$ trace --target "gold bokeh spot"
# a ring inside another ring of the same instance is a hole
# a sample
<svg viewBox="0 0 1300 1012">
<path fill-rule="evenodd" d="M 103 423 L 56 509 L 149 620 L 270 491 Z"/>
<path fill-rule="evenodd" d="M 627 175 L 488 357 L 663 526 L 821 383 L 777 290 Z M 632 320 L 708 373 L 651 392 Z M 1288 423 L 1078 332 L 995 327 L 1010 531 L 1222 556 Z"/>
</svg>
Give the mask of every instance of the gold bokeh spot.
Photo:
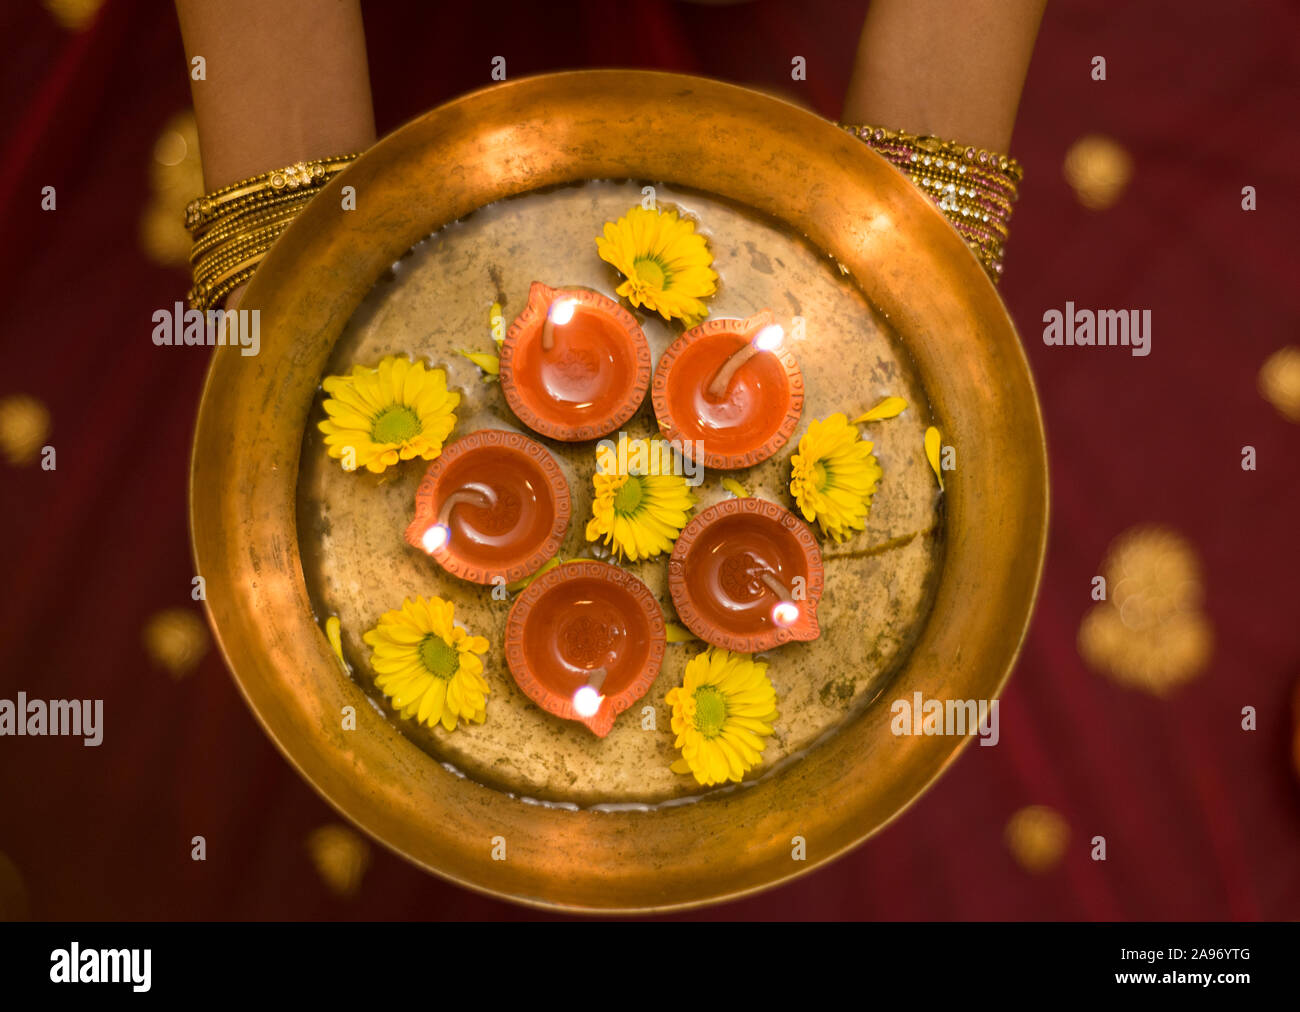
<svg viewBox="0 0 1300 1012">
<path fill-rule="evenodd" d="M 33 462 L 48 438 L 50 427 L 50 413 L 41 401 L 27 395 L 13 395 L 0 399 L 0 451 L 9 463 L 15 466 L 22 466 Z"/>
<path fill-rule="evenodd" d="M 89 25 L 103 4 L 104 0 L 42 0 L 42 6 L 67 30 L 80 31 Z"/>
<path fill-rule="evenodd" d="M 1035 805 L 1023 808 L 1014 813 L 1006 826 L 1004 834 L 1006 843 L 1017 863 L 1030 872 L 1040 873 L 1050 870 L 1058 864 L 1064 855 L 1070 834 L 1067 822 L 1058 812 L 1047 806 Z"/>
<path fill-rule="evenodd" d="M 153 662 L 167 671 L 173 678 L 180 679 L 189 674 L 207 652 L 209 641 L 208 631 L 203 621 L 191 611 L 179 608 L 165 610 L 154 615 L 144 629 L 143 636 L 146 651 Z"/>
<path fill-rule="evenodd" d="M 203 178 L 198 146 L 198 133 L 193 111 L 188 110 L 170 119 L 155 142 L 150 170 L 151 178 L 151 196 L 140 219 L 140 240 L 145 253 L 156 263 L 166 266 L 188 267 L 192 239 L 184 225 L 185 206 L 203 191 Z"/>
<path fill-rule="evenodd" d="M 1291 421 L 1300 423 L 1300 347 L 1289 345 L 1273 353 L 1262 366 L 1258 378 L 1258 386 L 1262 396 L 1272 404 L 1278 412 Z"/>
<path fill-rule="evenodd" d="M 319 827 L 307 836 L 306 844 L 309 855 L 316 870 L 331 891 L 340 897 L 351 897 L 359 891 L 362 880 L 371 860 L 371 849 L 369 843 L 357 833 L 346 826 L 336 824 Z"/>
<path fill-rule="evenodd" d="M 1102 568 L 1108 597 L 1085 614 L 1078 633 L 1078 649 L 1086 664 L 1120 684 L 1162 696 L 1199 673 L 1209 661 L 1213 646 L 1213 628 L 1202 608 L 1204 589 L 1199 560 L 1189 541 L 1172 530 L 1154 525 L 1129 529 L 1113 542 Z"/>
<path fill-rule="evenodd" d="M 1089 209 L 1100 210 L 1108 208 L 1118 201 L 1130 181 L 1133 170 L 1132 160 L 1124 148 L 1111 139 L 1100 135 L 1087 135 L 1076 141 L 1067 152 L 1063 168 L 1064 175 L 1080 203 Z"/>
</svg>

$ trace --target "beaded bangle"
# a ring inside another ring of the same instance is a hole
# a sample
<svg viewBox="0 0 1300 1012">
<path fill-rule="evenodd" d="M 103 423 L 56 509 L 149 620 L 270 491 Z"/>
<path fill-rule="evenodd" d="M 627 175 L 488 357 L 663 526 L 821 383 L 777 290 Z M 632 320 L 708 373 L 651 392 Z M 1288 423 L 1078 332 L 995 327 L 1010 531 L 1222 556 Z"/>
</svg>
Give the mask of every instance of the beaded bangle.
<svg viewBox="0 0 1300 1012">
<path fill-rule="evenodd" d="M 1005 155 L 932 137 L 862 125 L 840 124 L 844 129 L 860 139 L 907 175 L 941 210 L 976 253 L 992 279 L 998 282 L 1003 270 L 1004 245 L 1008 235 L 1008 225 L 1024 171 L 1017 161 Z"/>
<path fill-rule="evenodd" d="M 229 222 L 213 227 L 200 239 L 193 244 L 189 258 L 192 267 L 196 265 L 217 247 L 227 243 L 241 234 L 288 224 L 301 210 L 307 199 L 301 199 L 297 202 L 268 209 L 257 209 L 253 212 Z"/>
<path fill-rule="evenodd" d="M 257 198 L 305 189 L 319 189 L 357 158 L 357 153 L 304 162 L 258 175 L 211 192 L 191 202 L 186 208 L 186 227 L 195 235 L 202 231 L 212 220 L 222 215 L 237 201 L 250 196 Z"/>
<path fill-rule="evenodd" d="M 217 306 L 236 288 L 248 281 L 263 257 L 316 193 L 358 156 L 347 155 L 304 162 L 258 175 L 212 192 L 191 202 L 186 209 L 185 224 L 195 241 L 190 256 L 193 280 L 188 299 L 192 307 L 203 310 Z"/>
</svg>

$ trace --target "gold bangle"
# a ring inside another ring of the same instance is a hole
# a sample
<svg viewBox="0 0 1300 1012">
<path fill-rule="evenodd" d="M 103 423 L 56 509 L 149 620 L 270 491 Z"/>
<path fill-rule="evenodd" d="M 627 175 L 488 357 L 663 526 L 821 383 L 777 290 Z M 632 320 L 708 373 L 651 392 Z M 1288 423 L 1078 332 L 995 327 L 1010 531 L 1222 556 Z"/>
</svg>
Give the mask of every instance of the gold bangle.
<svg viewBox="0 0 1300 1012">
<path fill-rule="evenodd" d="M 193 244 L 189 258 L 192 267 L 216 248 L 245 233 L 263 230 L 277 225 L 286 226 L 302 210 L 301 206 L 289 205 L 264 211 L 255 212 L 225 224 L 220 229 L 214 228 Z"/>
<path fill-rule="evenodd" d="M 208 263 L 203 271 L 194 273 L 194 282 L 204 284 L 209 284 L 215 279 L 225 274 L 231 266 L 245 262 L 255 257 L 259 259 L 265 256 L 273 244 L 273 241 L 258 243 L 250 243 L 230 252 L 231 253 L 219 260 Z"/>
<path fill-rule="evenodd" d="M 352 154 L 297 163 L 249 178 L 211 192 L 191 202 L 186 209 L 185 225 L 195 240 L 190 255 L 193 283 L 188 296 L 191 306 L 203 310 L 217 306 L 235 288 L 247 281 L 276 240 L 320 189 L 359 156 Z"/>
<path fill-rule="evenodd" d="M 256 264 L 225 280 L 218 284 L 214 282 L 211 286 L 196 284 L 192 286 L 187 295 L 187 300 L 191 307 L 201 310 L 219 308 L 224 299 L 234 290 L 251 279 L 255 272 Z"/>
<path fill-rule="evenodd" d="M 1002 275 L 1004 250 L 1013 204 L 1017 199 L 1023 168 L 1015 159 L 1006 155 L 933 137 L 863 125 L 840 124 L 844 129 L 860 139 L 905 174 L 934 202 L 976 254 L 992 279 L 997 282 Z"/>
<path fill-rule="evenodd" d="M 228 223 L 243 216 L 260 211 L 303 203 L 315 195 L 319 190 L 314 189 L 274 192 L 259 192 L 245 195 L 223 206 L 220 215 L 214 215 L 205 220 L 201 226 L 190 229 L 192 238 L 197 240 Z"/>
<path fill-rule="evenodd" d="M 222 248 L 218 254 L 210 256 L 193 270 L 193 285 L 190 296 L 192 305 L 199 309 L 214 308 L 235 285 L 223 285 L 234 271 L 248 269 L 248 276 L 274 244 L 277 234 L 271 237 L 252 240 L 245 240 Z"/>
<path fill-rule="evenodd" d="M 238 241 L 230 243 L 206 258 L 194 268 L 193 275 L 196 280 L 206 280 L 222 272 L 227 265 L 247 258 L 248 254 L 256 252 L 263 254 L 269 250 L 280 232 L 242 237 Z"/>
<path fill-rule="evenodd" d="M 191 202 L 186 209 L 186 225 L 193 234 L 220 215 L 234 203 L 245 197 L 261 197 L 306 189 L 319 189 L 357 158 L 358 153 L 300 162 L 287 167 L 260 174 L 211 192 Z"/>
</svg>

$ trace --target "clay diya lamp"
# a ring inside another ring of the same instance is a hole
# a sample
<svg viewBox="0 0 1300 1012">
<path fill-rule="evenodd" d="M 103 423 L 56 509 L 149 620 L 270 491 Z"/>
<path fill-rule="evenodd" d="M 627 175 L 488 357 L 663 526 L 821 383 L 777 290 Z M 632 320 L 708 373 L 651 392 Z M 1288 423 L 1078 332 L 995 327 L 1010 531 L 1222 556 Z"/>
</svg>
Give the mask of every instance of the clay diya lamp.
<svg viewBox="0 0 1300 1012">
<path fill-rule="evenodd" d="M 557 566 L 534 581 L 520 594 L 509 614 L 505 636 L 505 652 L 510 671 L 520 689 L 546 711 L 566 719 L 580 721 L 599 737 L 608 735 L 617 716 L 642 697 L 658 675 L 665 651 L 665 625 L 658 601 L 645 584 L 618 566 L 594 561 L 574 561 Z"/>
<path fill-rule="evenodd" d="M 815 612 L 825 583 L 821 553 L 810 529 L 801 519 L 772 502 L 753 497 L 723 501 L 701 512 L 681 531 L 669 561 L 668 584 L 677 613 L 690 630 L 709 644 L 748 654 L 794 640 L 812 640 L 821 635 Z"/>
<path fill-rule="evenodd" d="M 800 418 L 804 396 L 803 378 L 794 355 L 783 344 L 784 332 L 767 309 L 746 319 L 714 319 L 687 331 L 667 349 L 657 366 L 651 396 L 661 432 L 694 459 L 702 457 L 704 467 L 734 469 L 752 466 L 772 456 L 788 441 Z"/>
<path fill-rule="evenodd" d="M 578 288 L 555 289 L 534 281 L 530 289 L 528 304 L 509 328 L 501 349 L 499 379 L 510 408 L 529 428 L 563 442 L 595 439 L 618 429 L 636 412 L 645 397 L 652 371 L 651 353 L 643 332 L 633 316 L 618 303 L 594 291 Z"/>
<path fill-rule="evenodd" d="M 474 583 L 487 584 L 502 576 L 508 583 L 532 574 L 557 552 L 567 531 L 571 510 L 569 488 L 556 462 L 544 446 L 518 433 L 484 428 L 451 444 L 431 463 L 417 489 L 415 517 L 404 534 L 407 542 L 430 555 L 448 573 Z"/>
</svg>

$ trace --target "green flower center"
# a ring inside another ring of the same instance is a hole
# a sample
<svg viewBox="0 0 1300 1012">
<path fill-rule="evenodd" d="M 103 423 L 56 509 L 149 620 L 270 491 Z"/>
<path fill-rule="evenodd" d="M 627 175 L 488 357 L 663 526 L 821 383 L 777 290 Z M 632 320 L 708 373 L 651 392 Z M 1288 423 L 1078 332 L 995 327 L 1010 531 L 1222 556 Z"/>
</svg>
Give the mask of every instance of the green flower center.
<svg viewBox="0 0 1300 1012">
<path fill-rule="evenodd" d="M 457 672 L 459 667 L 459 653 L 456 647 L 447 643 L 435 633 L 428 633 L 420 643 L 418 650 L 420 659 L 425 668 L 435 677 L 445 680 L 452 678 Z"/>
<path fill-rule="evenodd" d="M 727 716 L 727 706 L 725 697 L 714 686 L 700 686 L 695 690 L 694 698 L 696 706 L 695 719 L 695 728 L 707 739 L 712 739 L 720 734 Z"/>
<path fill-rule="evenodd" d="M 833 476 L 831 472 L 827 469 L 823 462 L 819 461 L 813 465 L 813 479 L 816 489 L 820 492 L 825 492 L 828 487 L 832 482 Z"/>
<path fill-rule="evenodd" d="M 634 260 L 634 267 L 638 281 L 648 287 L 663 290 L 670 287 L 672 275 L 658 259 L 647 257 L 639 257 Z"/>
<path fill-rule="evenodd" d="M 383 410 L 374 420 L 371 433 L 372 439 L 378 444 L 399 444 L 407 442 L 420 434 L 423 430 L 422 423 L 416 413 L 409 407 L 401 405 L 393 405 Z"/>
<path fill-rule="evenodd" d="M 627 481 L 616 492 L 613 503 L 614 510 L 622 516 L 629 517 L 637 513 L 644 496 L 643 484 L 637 476 L 629 476 Z"/>
</svg>

